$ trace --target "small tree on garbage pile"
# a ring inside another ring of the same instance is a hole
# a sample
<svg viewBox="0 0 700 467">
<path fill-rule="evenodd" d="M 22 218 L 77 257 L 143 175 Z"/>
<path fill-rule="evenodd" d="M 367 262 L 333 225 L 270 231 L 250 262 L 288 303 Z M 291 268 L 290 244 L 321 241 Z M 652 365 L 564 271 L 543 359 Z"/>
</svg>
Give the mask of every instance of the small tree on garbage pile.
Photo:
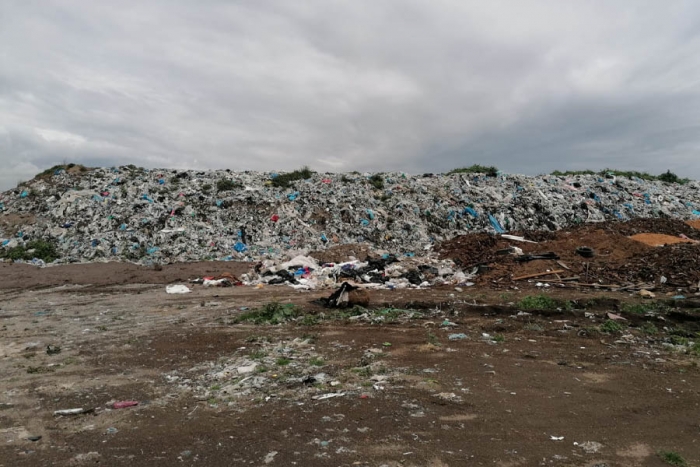
<svg viewBox="0 0 700 467">
<path fill-rule="evenodd" d="M 658 180 L 668 183 L 678 183 L 683 184 L 688 182 L 688 179 L 682 179 L 679 177 L 674 173 L 669 170 L 667 170 L 667 172 L 662 174 L 658 176 Z"/>
<path fill-rule="evenodd" d="M 477 164 L 467 167 L 454 169 L 448 172 L 447 175 L 460 174 L 464 173 L 471 174 L 484 174 L 489 177 L 497 177 L 498 173 L 498 168 L 494 166 L 485 166 Z"/>
<path fill-rule="evenodd" d="M 314 173 L 308 166 L 304 166 L 300 169 L 296 170 L 292 172 L 281 174 L 276 177 L 272 179 L 272 185 L 276 187 L 284 188 L 288 188 L 294 181 L 307 179 L 312 177 Z"/>
<path fill-rule="evenodd" d="M 369 179 L 370 184 L 374 186 L 374 188 L 379 189 L 383 189 L 384 187 L 384 180 L 381 174 L 373 174 Z"/>
</svg>

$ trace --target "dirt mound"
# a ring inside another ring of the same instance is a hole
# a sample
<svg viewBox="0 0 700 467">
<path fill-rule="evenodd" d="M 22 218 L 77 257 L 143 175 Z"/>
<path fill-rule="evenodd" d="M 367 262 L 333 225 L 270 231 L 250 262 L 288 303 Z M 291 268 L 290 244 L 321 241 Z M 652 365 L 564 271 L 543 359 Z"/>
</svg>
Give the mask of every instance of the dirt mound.
<svg viewBox="0 0 700 467">
<path fill-rule="evenodd" d="M 666 219 L 647 219 L 624 223 L 586 225 L 551 233 L 538 243 L 518 242 L 487 234 L 476 234 L 457 237 L 438 246 L 437 250 L 442 258 L 450 258 L 465 266 L 488 265 L 488 270 L 478 276 L 477 281 L 483 284 L 511 283 L 513 278 L 552 271 L 560 271 L 557 275 L 553 274 L 541 277 L 548 280 L 578 277 L 578 283 L 622 284 L 631 282 L 652 281 L 658 282 L 662 275 L 666 277 L 669 285 L 686 286 L 696 286 L 700 277 L 700 245 L 681 243 L 688 241 L 676 236 L 693 229 L 685 223 Z M 553 252 L 559 259 L 539 259 L 523 262 L 518 256 L 501 253 L 512 246 L 520 248 L 526 256 Z M 576 249 L 582 246 L 593 248 L 595 257 L 585 258 L 576 254 Z M 644 233 L 632 233 L 644 228 Z M 657 248 L 658 244 L 669 245 Z M 635 235 L 631 239 L 628 234 Z"/>
<path fill-rule="evenodd" d="M 653 249 L 632 259 L 616 271 L 620 278 L 630 282 L 645 281 L 658 283 L 661 276 L 667 277 L 667 286 L 682 287 L 690 287 L 697 286 L 700 281 L 700 245 L 694 244 L 677 244 Z"/>
<path fill-rule="evenodd" d="M 700 230 L 700 219 L 696 220 L 688 221 L 686 223 L 692 227 L 692 228 Z"/>
<path fill-rule="evenodd" d="M 695 229 L 686 222 L 681 220 L 666 218 L 638 218 L 625 222 L 613 222 L 606 225 L 607 228 L 626 236 L 630 236 L 642 233 L 650 233 L 663 234 L 677 237 L 681 235 L 685 235 L 690 239 L 700 240 L 700 230 Z"/>
</svg>

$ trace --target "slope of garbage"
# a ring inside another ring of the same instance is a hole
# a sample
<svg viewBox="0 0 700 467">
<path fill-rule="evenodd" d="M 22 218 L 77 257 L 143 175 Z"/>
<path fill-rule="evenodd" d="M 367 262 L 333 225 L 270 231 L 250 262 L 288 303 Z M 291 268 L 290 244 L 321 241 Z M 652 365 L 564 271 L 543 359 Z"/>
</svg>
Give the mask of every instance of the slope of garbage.
<svg viewBox="0 0 700 467">
<path fill-rule="evenodd" d="M 413 176 L 401 173 L 369 174 L 312 174 L 309 179 L 294 181 L 286 188 L 274 187 L 275 173 L 208 171 L 151 170 L 129 167 L 72 170 L 57 169 L 0 195 L 0 236 L 3 248 L 11 248 L 37 238 L 56 241 L 61 262 L 85 262 L 103 259 L 142 262 L 180 262 L 202 260 L 252 260 L 295 256 L 301 250 L 322 250 L 332 245 L 363 243 L 396 255 L 420 255 L 439 242 L 472 232 L 550 231 L 585 223 L 655 217 L 697 219 L 700 215 L 700 185 L 696 181 L 683 185 L 635 179 L 581 175 L 572 177 L 503 175 L 497 177 L 469 174 Z"/>
</svg>

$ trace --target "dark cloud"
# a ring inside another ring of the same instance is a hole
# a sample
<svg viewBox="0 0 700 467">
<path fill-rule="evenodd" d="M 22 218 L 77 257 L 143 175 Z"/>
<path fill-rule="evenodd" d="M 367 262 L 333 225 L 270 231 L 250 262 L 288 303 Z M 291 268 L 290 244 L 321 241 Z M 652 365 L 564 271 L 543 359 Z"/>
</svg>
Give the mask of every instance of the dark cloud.
<svg viewBox="0 0 700 467">
<path fill-rule="evenodd" d="M 421 1 L 351 2 L 330 1 L 292 2 L 178 1 L 72 2 L 26 0 L 2 3 L 0 23 L 0 189 L 65 160 L 92 165 L 136 164 L 152 167 L 284 170 L 307 164 L 320 171 L 367 170 L 440 171 L 475 162 L 495 164 L 506 171 L 532 174 L 554 170 L 613 167 L 658 172 L 669 170 L 700 179 L 700 158 L 694 156 L 700 144 L 700 93 L 698 86 L 700 31 L 695 22 L 700 6 L 691 1 L 667 2 L 634 0 L 575 2 L 528 1 L 508 2 Z"/>
</svg>

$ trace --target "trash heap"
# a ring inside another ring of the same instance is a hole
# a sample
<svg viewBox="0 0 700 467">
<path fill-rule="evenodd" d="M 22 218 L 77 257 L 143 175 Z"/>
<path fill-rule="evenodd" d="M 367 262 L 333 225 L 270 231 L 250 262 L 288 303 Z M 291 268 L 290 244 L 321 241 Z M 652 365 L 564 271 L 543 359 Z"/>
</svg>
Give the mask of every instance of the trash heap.
<svg viewBox="0 0 700 467">
<path fill-rule="evenodd" d="M 471 174 L 437 175 L 410 175 L 402 173 L 364 174 L 311 174 L 308 178 L 275 187 L 275 179 L 283 174 L 257 172 L 156 170 L 125 166 L 121 167 L 72 170 L 59 169 L 36 178 L 0 195 L 0 245 L 5 251 L 40 239 L 55 243 L 59 258 L 56 262 L 129 261 L 143 264 L 199 261 L 203 260 L 278 261 L 340 245 L 366 243 L 381 257 L 389 254 L 401 259 L 427 257 L 434 245 L 459 235 L 477 232 L 550 231 L 585 223 L 653 217 L 693 219 L 700 217 L 700 185 L 695 181 L 684 185 L 622 177 L 586 175 L 565 177 L 546 175 L 534 177 L 504 174 L 495 177 Z M 372 273 L 359 263 L 353 265 L 361 276 Z M 329 275 L 342 275 L 345 265 L 335 265 Z"/>
</svg>

